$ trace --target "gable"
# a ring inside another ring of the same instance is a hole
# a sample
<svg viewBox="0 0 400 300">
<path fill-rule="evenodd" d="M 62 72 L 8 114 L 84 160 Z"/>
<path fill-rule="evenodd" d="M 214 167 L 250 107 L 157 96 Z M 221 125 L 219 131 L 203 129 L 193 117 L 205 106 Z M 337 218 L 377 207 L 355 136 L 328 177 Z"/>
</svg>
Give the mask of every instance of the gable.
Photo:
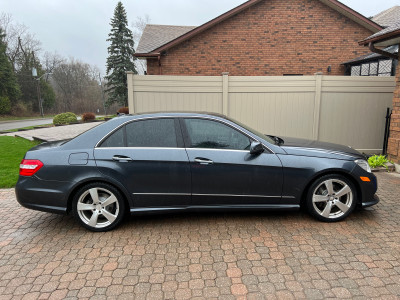
<svg viewBox="0 0 400 300">
<path fill-rule="evenodd" d="M 204 24 L 191 30 L 188 32 L 179 36 L 148 52 L 136 51 L 138 52 L 134 55 L 138 57 L 145 56 L 152 56 L 142 54 L 152 54 L 156 57 L 160 53 L 196 36 L 218 24 L 232 18 L 255 5 L 262 2 L 267 2 L 271 0 L 249 0 L 243 4 Z M 343 16 L 351 20 L 372 32 L 373 33 L 377 32 L 383 28 L 374 22 L 358 13 L 340 2 L 335 0 L 309 0 L 312 1 L 318 1 L 328 6 L 336 11 Z M 290 4 L 290 0 L 284 3 Z"/>
</svg>

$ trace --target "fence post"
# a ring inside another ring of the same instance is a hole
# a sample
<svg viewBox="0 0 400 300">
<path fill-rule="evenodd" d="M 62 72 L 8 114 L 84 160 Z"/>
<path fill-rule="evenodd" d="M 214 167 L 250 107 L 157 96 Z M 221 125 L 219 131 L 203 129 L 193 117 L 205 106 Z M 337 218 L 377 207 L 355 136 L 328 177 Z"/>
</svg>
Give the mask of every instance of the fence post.
<svg viewBox="0 0 400 300">
<path fill-rule="evenodd" d="M 319 137 L 320 117 L 321 100 L 322 92 L 322 74 L 320 73 L 316 73 L 315 76 L 315 94 L 314 101 L 313 130 L 313 139 L 318 141 Z"/>
<path fill-rule="evenodd" d="M 131 72 L 127 72 L 128 90 L 128 100 L 129 112 L 130 114 L 134 114 L 135 113 L 134 100 L 133 81 L 133 77 L 135 75 Z"/>
<path fill-rule="evenodd" d="M 229 102 L 229 72 L 223 72 L 222 75 L 222 97 L 222 114 L 228 116 Z"/>
</svg>

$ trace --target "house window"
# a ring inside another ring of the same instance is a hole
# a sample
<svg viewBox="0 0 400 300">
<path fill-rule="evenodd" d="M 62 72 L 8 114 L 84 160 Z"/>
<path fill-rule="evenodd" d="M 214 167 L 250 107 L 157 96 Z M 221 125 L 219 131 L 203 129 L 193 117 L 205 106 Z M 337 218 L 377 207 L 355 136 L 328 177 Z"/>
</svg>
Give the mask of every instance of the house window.
<svg viewBox="0 0 400 300">
<path fill-rule="evenodd" d="M 351 76 L 360 76 L 360 71 L 361 67 L 359 66 L 352 66 L 351 69 Z"/>
<path fill-rule="evenodd" d="M 377 76 L 378 72 L 378 62 L 373 62 L 371 63 L 370 64 L 370 68 L 369 73 L 370 71 L 370 76 Z"/>
<path fill-rule="evenodd" d="M 378 75 L 379 76 L 391 76 L 392 66 L 392 60 L 381 60 L 380 62 L 379 60 Z"/>
<path fill-rule="evenodd" d="M 369 63 L 365 64 L 362 64 L 361 67 L 361 76 L 369 76 Z"/>
</svg>

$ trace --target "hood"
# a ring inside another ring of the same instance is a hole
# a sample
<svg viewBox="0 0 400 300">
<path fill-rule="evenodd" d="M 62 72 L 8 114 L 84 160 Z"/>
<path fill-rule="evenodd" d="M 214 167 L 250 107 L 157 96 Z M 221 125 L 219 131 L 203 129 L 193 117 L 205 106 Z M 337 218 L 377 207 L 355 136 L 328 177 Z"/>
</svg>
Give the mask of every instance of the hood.
<svg viewBox="0 0 400 300">
<path fill-rule="evenodd" d="M 282 137 L 284 143 L 280 145 L 281 147 L 286 153 L 295 155 L 327 157 L 330 158 L 336 158 L 340 155 L 342 159 L 363 158 L 365 157 L 362 154 L 349 146 L 331 143 L 312 140 L 303 139 L 288 137 Z"/>
</svg>

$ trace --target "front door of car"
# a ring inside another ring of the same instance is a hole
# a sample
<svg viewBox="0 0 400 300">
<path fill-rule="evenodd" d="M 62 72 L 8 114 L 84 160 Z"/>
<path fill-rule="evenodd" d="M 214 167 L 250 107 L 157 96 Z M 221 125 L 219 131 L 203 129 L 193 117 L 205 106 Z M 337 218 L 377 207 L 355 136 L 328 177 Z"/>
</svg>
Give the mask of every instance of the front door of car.
<svg viewBox="0 0 400 300">
<path fill-rule="evenodd" d="M 266 149 L 261 154 L 250 154 L 250 145 L 253 139 L 227 124 L 215 120 L 196 118 L 181 119 L 181 124 L 184 132 L 186 148 L 190 162 L 192 178 L 192 204 L 205 206 L 224 205 L 276 205 L 281 203 L 283 176 L 282 165 L 277 156 Z"/>
<path fill-rule="evenodd" d="M 106 138 L 94 151 L 97 166 L 103 175 L 114 179 L 123 184 L 131 194 L 135 207 L 160 207 L 190 205 L 190 183 L 190 168 L 186 152 L 183 146 L 183 140 L 178 120 L 171 118 L 160 118 L 134 121 L 125 125 Z"/>
</svg>

